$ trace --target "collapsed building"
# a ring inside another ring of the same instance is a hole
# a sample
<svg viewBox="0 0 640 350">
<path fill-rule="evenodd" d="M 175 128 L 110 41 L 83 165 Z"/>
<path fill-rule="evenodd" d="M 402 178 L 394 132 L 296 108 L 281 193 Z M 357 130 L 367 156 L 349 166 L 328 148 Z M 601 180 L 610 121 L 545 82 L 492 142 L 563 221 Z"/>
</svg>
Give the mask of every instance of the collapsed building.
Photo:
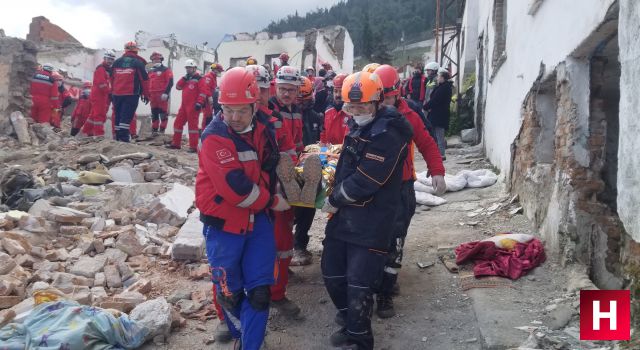
<svg viewBox="0 0 640 350">
<path fill-rule="evenodd" d="M 268 64 L 273 67 L 273 63 L 280 64 L 278 56 L 284 51 L 290 55 L 289 64 L 301 69 L 311 66 L 318 70 L 323 63 L 329 63 L 337 73 L 351 73 L 353 69 L 354 57 L 354 46 L 349 33 L 344 27 L 336 25 L 317 29 L 311 29 L 304 32 L 288 32 L 280 34 L 274 34 L 266 32 L 261 32 L 254 34 L 243 33 L 227 34 L 216 49 L 218 62 L 227 67 L 244 66 L 247 58 L 251 56 L 257 59 L 259 64 Z"/>
<path fill-rule="evenodd" d="M 640 107 L 637 78 L 640 73 L 638 36 L 640 4 L 630 0 L 587 0 L 579 3 L 537 0 L 523 1 L 494 0 L 485 2 L 467 2 L 462 21 L 464 36 L 462 42 L 463 72 L 468 75 L 475 74 L 475 125 L 478 137 L 489 159 L 500 171 L 512 191 L 518 194 L 527 215 L 537 227 L 549 251 L 564 263 L 579 262 L 589 267 L 590 278 L 601 288 L 614 289 L 629 288 L 637 294 L 640 261 L 640 217 L 636 214 L 640 201 L 640 185 L 636 173 L 640 160 L 637 135 L 640 124 L 635 113 Z"/>
</svg>

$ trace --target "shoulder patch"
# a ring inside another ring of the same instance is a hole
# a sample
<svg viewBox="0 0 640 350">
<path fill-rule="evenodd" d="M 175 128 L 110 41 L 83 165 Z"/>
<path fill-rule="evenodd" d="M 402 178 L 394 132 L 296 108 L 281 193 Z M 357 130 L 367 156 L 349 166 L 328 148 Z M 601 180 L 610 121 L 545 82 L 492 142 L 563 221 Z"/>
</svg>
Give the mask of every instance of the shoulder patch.
<svg viewBox="0 0 640 350">
<path fill-rule="evenodd" d="M 373 160 L 380 162 L 384 162 L 385 160 L 385 158 L 381 156 L 371 153 L 366 153 L 365 156 L 365 158 Z"/>
<path fill-rule="evenodd" d="M 233 158 L 233 155 L 231 151 L 225 148 L 221 149 L 216 151 L 216 155 L 219 160 L 225 160 L 231 158 Z"/>
</svg>

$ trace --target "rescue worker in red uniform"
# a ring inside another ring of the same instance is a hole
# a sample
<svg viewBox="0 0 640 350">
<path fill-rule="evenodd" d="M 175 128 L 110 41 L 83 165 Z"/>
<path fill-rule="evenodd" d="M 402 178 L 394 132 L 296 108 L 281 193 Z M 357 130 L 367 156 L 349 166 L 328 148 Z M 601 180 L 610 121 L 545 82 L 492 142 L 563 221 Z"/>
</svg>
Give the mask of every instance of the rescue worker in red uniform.
<svg viewBox="0 0 640 350">
<path fill-rule="evenodd" d="M 83 88 L 71 117 L 71 121 L 72 127 L 70 132 L 71 136 L 76 136 L 79 132 L 87 120 L 91 111 L 91 103 L 90 94 L 92 87 L 92 82 L 87 81 L 83 83 Z"/>
<path fill-rule="evenodd" d="M 180 79 L 176 85 L 176 89 L 182 91 L 182 102 L 180 108 L 173 125 L 174 133 L 172 143 L 166 148 L 177 149 L 181 149 L 183 130 L 186 123 L 188 126 L 189 153 L 193 153 L 197 152 L 199 134 L 198 125 L 200 112 L 204 106 L 206 94 L 203 92 L 207 89 L 202 78 L 197 70 L 197 66 L 194 60 L 188 59 L 185 63 L 186 75 Z"/>
<path fill-rule="evenodd" d="M 300 74 L 297 68 L 290 66 L 280 67 L 276 76 L 276 95 L 270 99 L 270 104 L 269 108 L 279 112 L 282 116 L 283 127 L 291 137 L 296 147 L 296 153 L 302 152 L 304 148 L 302 130 L 302 116 L 296 103 L 298 92 L 298 88 L 300 84 Z"/>
<path fill-rule="evenodd" d="M 279 65 L 274 63 L 273 71 L 274 75 L 278 76 L 277 75 L 278 70 L 282 67 L 290 65 L 289 64 L 289 57 L 288 53 L 284 52 L 283 52 L 278 56 L 280 63 Z"/>
<path fill-rule="evenodd" d="M 57 86 L 59 94 L 60 107 L 53 110 L 51 117 L 50 123 L 53 127 L 56 132 L 61 131 L 61 121 L 65 108 L 71 104 L 73 100 L 70 93 L 64 85 L 63 81 L 63 77 L 60 73 L 53 71 L 52 76 Z"/>
<path fill-rule="evenodd" d="M 350 117 L 342 110 L 343 104 L 341 94 L 341 90 L 344 80 L 348 75 L 341 73 L 336 76 L 333 80 L 334 87 L 333 94 L 333 104 L 328 107 L 324 115 L 324 120 L 323 129 L 320 135 L 320 142 L 323 144 L 342 144 L 344 137 L 349 131 L 347 123 Z"/>
<path fill-rule="evenodd" d="M 32 101 L 31 116 L 36 123 L 50 123 L 55 110 L 60 108 L 60 94 L 58 90 L 58 84 L 54 79 L 52 75 L 54 68 L 52 65 L 47 63 L 42 65 L 42 68 L 36 71 L 31 81 L 31 89 Z"/>
<path fill-rule="evenodd" d="M 205 94 L 206 102 L 204 109 L 201 130 L 204 130 L 213 118 L 214 112 L 214 99 L 215 91 L 217 87 L 217 80 L 218 78 L 224 70 L 222 66 L 218 63 L 213 63 L 210 67 L 210 71 L 203 77 L 205 88 L 200 94 Z"/>
<path fill-rule="evenodd" d="M 437 196 L 444 193 L 446 189 L 444 178 L 445 170 L 437 145 L 427 130 L 426 126 L 418 114 L 410 107 L 405 99 L 400 96 L 400 78 L 395 68 L 389 65 L 382 65 L 374 71 L 379 76 L 382 82 L 384 91 L 384 105 L 395 107 L 412 126 L 413 132 L 412 141 L 409 145 L 408 155 L 403 165 L 401 192 L 401 201 L 394 228 L 395 236 L 390 246 L 381 286 L 377 296 L 377 315 L 381 318 L 389 318 L 395 315 L 392 296 L 394 287 L 397 282 L 398 270 L 402 265 L 403 248 L 410 223 L 416 208 L 416 203 L 414 185 L 415 180 L 414 151 L 416 146 L 426 162 L 433 183 L 433 187 Z"/>
<path fill-rule="evenodd" d="M 423 73 L 423 69 L 422 64 L 418 64 L 415 66 L 415 70 L 412 77 L 408 79 L 405 90 L 408 98 L 414 101 L 422 106 L 425 100 L 426 88 L 427 81 Z"/>
<path fill-rule="evenodd" d="M 270 217 L 271 211 L 282 211 L 290 208 L 283 196 L 276 192 L 276 169 L 279 157 L 273 126 L 263 115 L 258 115 L 256 105 L 259 93 L 255 77 L 243 67 L 229 69 L 221 79 L 219 101 L 222 106 L 222 113 L 209 124 L 201 136 L 201 147 L 199 151 L 199 169 L 196 179 L 196 205 L 199 210 L 206 242 L 207 254 L 217 292 L 217 300 L 222 307 L 226 322 L 233 336 L 244 350 L 259 350 L 263 342 L 269 313 L 270 297 L 270 287 L 274 282 L 274 268 L 276 252 L 274 235 Z"/>
<path fill-rule="evenodd" d="M 111 68 L 115 59 L 115 54 L 112 50 L 108 50 L 104 54 L 102 63 L 96 67 L 93 77 L 93 85 L 91 89 L 90 99 L 91 105 L 91 111 L 89 117 L 82 128 L 82 132 L 88 136 L 103 136 L 107 113 L 111 102 Z"/>
<path fill-rule="evenodd" d="M 146 61 L 138 55 L 138 47 L 136 42 L 131 41 L 125 44 L 125 53 L 113 63 L 112 70 L 112 95 L 114 110 L 115 140 L 123 142 L 130 142 L 130 127 L 140 99 L 146 104 L 149 102 L 149 80 L 146 68 Z"/>
<path fill-rule="evenodd" d="M 152 136 L 156 136 L 159 134 L 164 134 L 168 121 L 168 102 L 173 84 L 173 71 L 162 63 L 164 59 L 163 55 L 157 52 L 153 52 L 150 57 L 153 65 L 149 71 L 149 80 L 150 102 L 152 125 Z"/>
<path fill-rule="evenodd" d="M 288 270 L 292 255 L 293 241 L 294 210 L 290 209 L 285 211 L 274 213 L 274 228 L 276 247 L 276 258 L 278 273 L 275 283 L 271 288 L 271 295 L 272 305 L 280 311 L 285 317 L 295 318 L 299 315 L 300 309 L 295 303 L 286 297 L 286 288 L 288 284 L 289 276 Z M 258 104 L 259 113 L 269 120 L 274 126 L 279 151 L 281 155 L 280 166 L 290 170 L 290 175 L 297 160 L 297 152 L 289 131 L 283 122 L 281 113 L 269 109 L 269 86 L 270 77 L 264 67 L 256 65 L 246 66 L 247 71 L 251 72 L 256 78 L 260 93 Z"/>
</svg>

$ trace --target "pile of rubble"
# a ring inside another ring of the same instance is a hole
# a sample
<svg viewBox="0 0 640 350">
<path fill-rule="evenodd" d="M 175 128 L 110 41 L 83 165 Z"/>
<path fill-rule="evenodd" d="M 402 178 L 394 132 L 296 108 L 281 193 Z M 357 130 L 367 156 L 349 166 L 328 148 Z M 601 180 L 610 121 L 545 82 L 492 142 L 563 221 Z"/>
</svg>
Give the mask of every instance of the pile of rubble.
<svg viewBox="0 0 640 350">
<path fill-rule="evenodd" d="M 214 308 L 208 307 L 212 299 L 210 287 L 167 295 L 166 284 L 171 285 L 171 274 L 186 275 L 199 280 L 209 280 L 209 270 L 204 257 L 204 240 L 198 211 L 193 208 L 195 195 L 192 188 L 196 170 L 165 151 L 148 153 L 143 146 L 119 144 L 111 141 L 77 140 L 52 131 L 48 126 L 25 124 L 30 143 L 23 140 L 21 116 L 11 117 L 13 132 L 0 134 L 0 144 L 3 150 L 0 156 L 0 328 L 8 323 L 20 321 L 20 316 L 34 307 L 33 292 L 51 289 L 78 303 L 122 311 L 152 329 L 149 336 L 157 342 L 162 342 L 172 328 L 186 325 L 185 317 L 204 320 L 215 316 Z M 165 295 L 173 306 L 166 303 Z M 126 153 L 137 149 L 141 152 Z"/>
</svg>

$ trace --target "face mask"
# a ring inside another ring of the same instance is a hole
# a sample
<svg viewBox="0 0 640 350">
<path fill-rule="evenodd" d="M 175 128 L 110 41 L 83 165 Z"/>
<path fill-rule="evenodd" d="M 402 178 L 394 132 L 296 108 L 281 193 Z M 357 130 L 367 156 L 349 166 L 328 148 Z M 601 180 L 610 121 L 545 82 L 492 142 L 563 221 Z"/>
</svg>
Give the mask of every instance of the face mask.
<svg viewBox="0 0 640 350">
<path fill-rule="evenodd" d="M 333 81 L 332 82 L 331 80 L 327 82 L 326 85 L 327 87 L 332 88 L 334 86 Z"/>
<path fill-rule="evenodd" d="M 92 90 L 89 89 L 84 89 L 82 93 L 85 95 L 88 95 L 86 96 L 90 95 L 90 91 Z"/>
<path fill-rule="evenodd" d="M 372 115 L 370 114 L 366 115 L 356 115 L 352 116 L 356 124 L 357 124 L 360 126 L 364 126 L 368 124 L 374 119 Z"/>
</svg>

